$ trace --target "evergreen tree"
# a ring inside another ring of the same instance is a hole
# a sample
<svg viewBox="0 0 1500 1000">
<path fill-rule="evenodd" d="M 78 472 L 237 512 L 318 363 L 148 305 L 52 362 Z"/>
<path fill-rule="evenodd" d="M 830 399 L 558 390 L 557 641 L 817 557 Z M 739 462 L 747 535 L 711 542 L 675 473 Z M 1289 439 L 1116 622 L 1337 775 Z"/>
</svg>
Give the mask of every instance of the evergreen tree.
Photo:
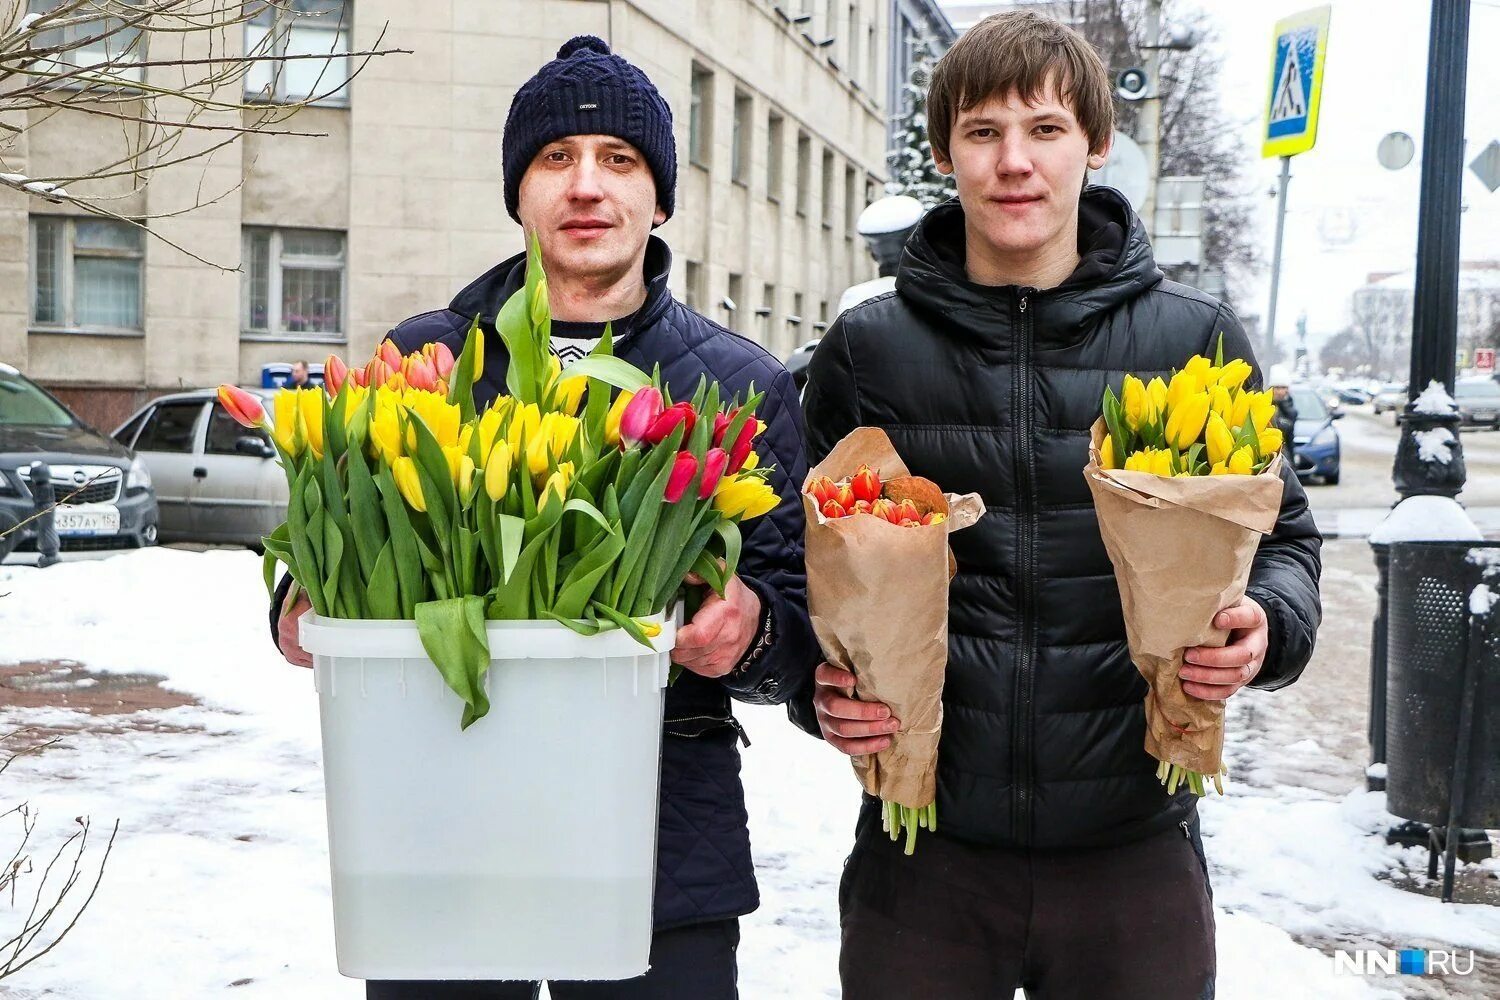
<svg viewBox="0 0 1500 1000">
<path fill-rule="evenodd" d="M 896 146 L 886 154 L 892 179 L 886 185 L 887 194 L 913 196 L 928 209 L 952 196 L 956 191 L 952 178 L 939 173 L 934 164 L 927 131 L 926 100 L 936 56 L 928 45 L 922 45 L 916 54 L 909 79 L 903 87 L 902 109 L 894 116 Z"/>
</svg>

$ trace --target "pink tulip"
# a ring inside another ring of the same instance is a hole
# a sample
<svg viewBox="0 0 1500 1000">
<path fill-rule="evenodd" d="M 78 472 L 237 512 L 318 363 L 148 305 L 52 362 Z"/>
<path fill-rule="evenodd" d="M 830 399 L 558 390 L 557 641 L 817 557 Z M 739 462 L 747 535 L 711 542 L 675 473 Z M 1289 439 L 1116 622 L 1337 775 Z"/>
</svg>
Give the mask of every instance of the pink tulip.
<svg viewBox="0 0 1500 1000">
<path fill-rule="evenodd" d="M 700 500 L 707 500 L 712 496 L 728 465 L 729 454 L 720 448 L 712 448 L 705 455 L 703 477 L 698 496 Z"/>
<path fill-rule="evenodd" d="M 368 376 L 366 370 L 362 368 L 358 368 L 349 370 L 348 378 L 354 385 L 365 388 L 368 384 Z"/>
<path fill-rule="evenodd" d="M 407 382 L 412 388 L 425 391 L 435 391 L 439 379 L 438 374 L 432 362 L 423 355 L 413 354 L 405 359 L 402 372 Z"/>
<path fill-rule="evenodd" d="M 382 360 L 390 367 L 393 372 L 401 370 L 403 359 L 401 352 L 390 339 L 386 339 L 381 345 L 376 355 L 378 359 Z"/>
<path fill-rule="evenodd" d="M 435 342 L 424 345 L 422 352 L 423 356 L 433 364 L 438 378 L 446 380 L 454 368 L 456 361 L 452 350 L 440 342 Z"/>
<path fill-rule="evenodd" d="M 698 465 L 696 458 L 689 452 L 681 450 L 676 457 L 665 491 L 665 500 L 669 503 L 676 503 L 680 501 L 697 471 Z"/>
<path fill-rule="evenodd" d="M 342 359 L 335 355 L 330 355 L 324 363 L 324 386 L 330 398 L 336 397 L 349 375 L 349 369 Z"/>
<path fill-rule="evenodd" d="M 257 397 L 243 389 L 232 385 L 221 385 L 218 390 L 218 400 L 233 418 L 244 427 L 251 428 L 262 425 L 265 421 L 264 407 Z"/>
<path fill-rule="evenodd" d="M 620 426 L 621 443 L 628 447 L 640 443 L 645 437 L 647 431 L 655 420 L 663 412 L 663 400 L 661 392 L 655 388 L 649 386 L 637 391 L 621 415 Z"/>
<path fill-rule="evenodd" d="M 378 357 L 369 362 L 365 369 L 368 386 L 372 388 L 378 388 L 384 385 L 395 374 L 397 369 L 388 364 L 383 358 Z"/>
</svg>

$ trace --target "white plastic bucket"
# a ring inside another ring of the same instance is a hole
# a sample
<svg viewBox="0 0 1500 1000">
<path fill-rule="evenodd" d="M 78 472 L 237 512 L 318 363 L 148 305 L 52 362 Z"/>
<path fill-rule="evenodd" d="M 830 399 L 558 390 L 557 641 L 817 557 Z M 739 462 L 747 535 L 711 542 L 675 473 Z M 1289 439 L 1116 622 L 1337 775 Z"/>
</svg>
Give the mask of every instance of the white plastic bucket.
<svg viewBox="0 0 1500 1000">
<path fill-rule="evenodd" d="M 320 707 L 338 967 L 345 976 L 369 979 L 626 979 L 647 971 L 651 938 L 663 696 L 678 622 L 665 619 L 654 654 L 617 629 L 590 638 L 548 622 L 488 622 L 490 714 L 460 732 L 461 704 L 425 653 L 414 622 L 325 619 L 308 612 L 301 620 L 301 644 L 312 656 Z"/>
</svg>

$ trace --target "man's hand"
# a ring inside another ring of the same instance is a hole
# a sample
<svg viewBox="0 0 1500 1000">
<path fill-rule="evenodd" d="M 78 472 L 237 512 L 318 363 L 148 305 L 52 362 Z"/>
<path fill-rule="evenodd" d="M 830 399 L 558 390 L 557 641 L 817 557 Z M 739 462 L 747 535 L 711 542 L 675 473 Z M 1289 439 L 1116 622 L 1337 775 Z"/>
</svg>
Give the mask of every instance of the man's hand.
<svg viewBox="0 0 1500 1000">
<path fill-rule="evenodd" d="M 724 599 L 711 591 L 690 622 L 678 631 L 671 661 L 687 670 L 708 678 L 720 678 L 731 672 L 745 654 L 760 627 L 762 610 L 759 596 L 736 576 L 727 583 Z M 705 582 L 695 574 L 689 574 L 686 581 L 692 585 L 701 585 Z"/>
<path fill-rule="evenodd" d="M 278 647 L 290 664 L 303 667 L 313 667 L 312 657 L 299 644 L 299 619 L 306 612 L 313 609 L 305 592 L 299 591 L 297 599 L 290 607 L 284 607 L 278 622 Z"/>
<path fill-rule="evenodd" d="M 1268 648 L 1268 621 L 1264 609 L 1250 597 L 1243 597 L 1240 602 L 1220 612 L 1214 622 L 1215 627 L 1231 629 L 1228 644 L 1221 648 L 1193 647 L 1186 650 L 1180 676 L 1184 692 L 1199 699 L 1224 701 L 1253 680 L 1262 667 Z"/>
<path fill-rule="evenodd" d="M 900 730 L 900 722 L 891 716 L 889 708 L 883 703 L 852 699 L 856 679 L 852 673 L 825 662 L 816 668 L 814 703 L 818 720 L 825 740 L 840 751 L 853 757 L 878 752 L 891 746 L 890 734 Z"/>
</svg>

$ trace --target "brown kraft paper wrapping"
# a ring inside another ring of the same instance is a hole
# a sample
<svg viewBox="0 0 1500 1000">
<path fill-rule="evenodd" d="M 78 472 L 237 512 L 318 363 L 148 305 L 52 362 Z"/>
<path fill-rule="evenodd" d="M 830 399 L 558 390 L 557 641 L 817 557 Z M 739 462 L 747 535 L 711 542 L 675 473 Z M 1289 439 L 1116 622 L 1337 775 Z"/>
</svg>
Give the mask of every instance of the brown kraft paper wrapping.
<svg viewBox="0 0 1500 1000">
<path fill-rule="evenodd" d="M 1090 461 L 1083 472 L 1094 497 L 1100 533 L 1114 568 L 1132 660 L 1148 684 L 1146 751 L 1156 759 L 1207 775 L 1219 774 L 1222 760 L 1224 702 L 1200 700 L 1184 693 L 1178 677 L 1186 647 L 1225 645 L 1229 632 L 1211 626 L 1216 613 L 1242 599 L 1261 537 L 1274 529 L 1281 503 L 1280 454 L 1259 475 L 1167 478 L 1139 472 L 1101 469 L 1098 450 L 1106 432 L 1102 417 L 1091 430 Z"/>
<path fill-rule="evenodd" d="M 948 534 L 973 524 L 984 512 L 979 496 L 945 496 L 942 508 L 949 518 L 939 525 L 902 528 L 874 516 L 858 515 L 827 521 L 805 492 L 808 482 L 825 475 L 837 481 L 853 476 L 861 464 L 870 465 L 885 481 L 909 474 L 883 430 L 860 427 L 844 438 L 804 482 L 807 586 L 811 622 L 828 662 L 855 673 L 855 698 L 886 703 L 903 725 L 886 751 L 852 758 L 854 770 L 865 790 L 883 800 L 918 809 L 934 802 L 938 744 L 942 722 L 942 693 L 947 657 L 948 588 L 950 577 Z"/>
</svg>

